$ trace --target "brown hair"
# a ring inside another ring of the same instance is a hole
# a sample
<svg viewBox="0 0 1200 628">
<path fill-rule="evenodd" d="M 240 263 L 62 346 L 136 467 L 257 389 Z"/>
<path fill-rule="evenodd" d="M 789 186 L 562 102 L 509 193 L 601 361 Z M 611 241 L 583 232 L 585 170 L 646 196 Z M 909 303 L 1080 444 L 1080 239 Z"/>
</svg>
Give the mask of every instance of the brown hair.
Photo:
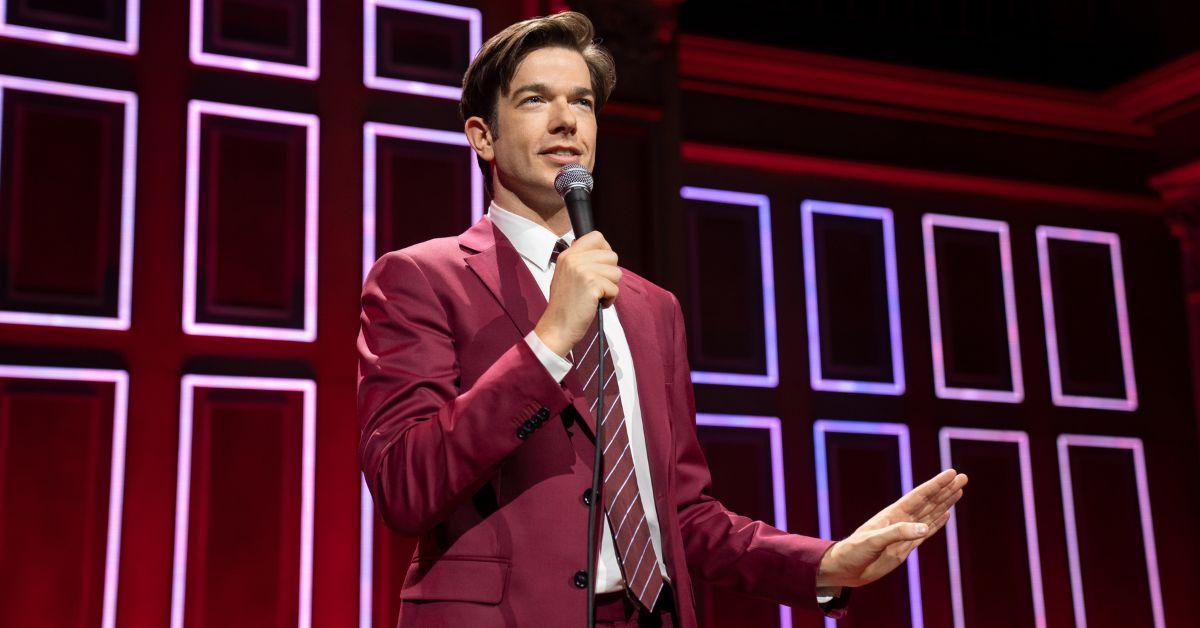
<svg viewBox="0 0 1200 628">
<path fill-rule="evenodd" d="M 488 40 L 482 47 L 464 74 L 459 110 L 463 121 L 476 116 L 485 120 L 494 137 L 498 136 L 497 123 L 498 112 L 497 108 L 498 96 L 507 93 L 517 68 L 525 56 L 538 49 L 550 47 L 562 47 L 577 51 L 582 55 L 589 69 L 595 101 L 595 111 L 599 112 L 609 97 L 616 83 L 615 63 L 609 52 L 598 43 L 591 21 L 580 12 L 567 12 L 529 19 L 509 26 Z M 492 195 L 491 164 L 477 156 L 488 194 Z"/>
</svg>

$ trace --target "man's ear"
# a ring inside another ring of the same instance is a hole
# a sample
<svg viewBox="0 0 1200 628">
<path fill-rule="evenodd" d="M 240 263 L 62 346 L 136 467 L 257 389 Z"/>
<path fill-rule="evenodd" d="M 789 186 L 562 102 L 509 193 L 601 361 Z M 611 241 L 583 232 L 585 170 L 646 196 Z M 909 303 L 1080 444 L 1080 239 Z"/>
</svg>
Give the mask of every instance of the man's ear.
<svg viewBox="0 0 1200 628">
<path fill-rule="evenodd" d="M 486 161 L 493 161 L 494 157 L 493 136 L 492 131 L 484 120 L 477 116 L 472 116 L 465 121 L 464 130 L 466 136 L 471 146 L 478 156 Z"/>
</svg>

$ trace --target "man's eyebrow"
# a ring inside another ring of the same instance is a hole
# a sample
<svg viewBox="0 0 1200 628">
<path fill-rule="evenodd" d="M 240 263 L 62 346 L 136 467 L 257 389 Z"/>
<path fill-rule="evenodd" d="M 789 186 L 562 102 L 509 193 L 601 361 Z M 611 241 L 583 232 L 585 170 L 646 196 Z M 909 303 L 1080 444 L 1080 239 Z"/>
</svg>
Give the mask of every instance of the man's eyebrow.
<svg viewBox="0 0 1200 628">
<path fill-rule="evenodd" d="M 514 97 L 524 92 L 532 92 L 541 94 L 550 91 L 549 86 L 543 83 L 531 83 L 518 87 L 512 91 L 512 96 Z M 578 87 L 571 91 L 572 97 L 587 96 L 594 98 L 594 91 L 589 87 Z"/>
</svg>

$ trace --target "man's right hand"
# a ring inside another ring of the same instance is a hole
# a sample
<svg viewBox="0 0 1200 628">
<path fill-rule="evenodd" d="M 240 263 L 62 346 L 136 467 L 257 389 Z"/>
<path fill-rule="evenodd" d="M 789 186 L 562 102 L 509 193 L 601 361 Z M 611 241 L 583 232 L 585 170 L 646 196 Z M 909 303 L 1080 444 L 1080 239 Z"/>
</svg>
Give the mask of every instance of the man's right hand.
<svg viewBox="0 0 1200 628">
<path fill-rule="evenodd" d="M 535 333 L 553 351 L 563 357 L 581 340 L 595 317 L 597 304 L 602 303 L 607 308 L 617 296 L 622 271 L 618 266 L 618 257 L 599 231 L 594 231 L 576 239 L 570 247 L 559 254 L 549 292 L 547 308 L 535 327 Z"/>
</svg>

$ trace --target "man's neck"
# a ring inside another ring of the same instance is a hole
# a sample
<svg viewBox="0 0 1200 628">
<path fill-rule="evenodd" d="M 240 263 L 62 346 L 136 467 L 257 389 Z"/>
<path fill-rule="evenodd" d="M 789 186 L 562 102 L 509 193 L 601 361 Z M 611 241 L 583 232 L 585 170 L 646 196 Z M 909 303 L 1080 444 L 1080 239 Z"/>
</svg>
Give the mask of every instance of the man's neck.
<svg viewBox="0 0 1200 628">
<path fill-rule="evenodd" d="M 517 195 L 496 185 L 495 190 L 494 201 L 497 205 L 505 210 L 543 226 L 560 237 L 568 233 L 571 229 L 570 218 L 564 203 L 555 207 L 534 208 L 520 199 Z"/>
</svg>

